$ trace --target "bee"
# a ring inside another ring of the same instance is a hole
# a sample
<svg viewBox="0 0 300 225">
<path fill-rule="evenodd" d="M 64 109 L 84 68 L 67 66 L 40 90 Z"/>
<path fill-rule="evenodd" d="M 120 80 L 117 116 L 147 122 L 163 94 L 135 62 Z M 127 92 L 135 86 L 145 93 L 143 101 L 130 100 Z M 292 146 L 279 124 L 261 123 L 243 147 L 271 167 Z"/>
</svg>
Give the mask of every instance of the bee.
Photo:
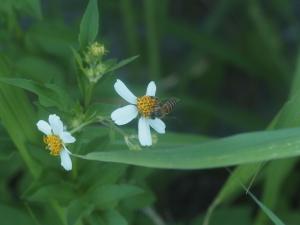
<svg viewBox="0 0 300 225">
<path fill-rule="evenodd" d="M 179 100 L 175 98 L 170 98 L 164 101 L 159 101 L 157 98 L 157 103 L 153 108 L 152 113 L 151 111 L 150 117 L 153 119 L 158 118 L 162 118 L 169 114 L 172 111 Z"/>
</svg>

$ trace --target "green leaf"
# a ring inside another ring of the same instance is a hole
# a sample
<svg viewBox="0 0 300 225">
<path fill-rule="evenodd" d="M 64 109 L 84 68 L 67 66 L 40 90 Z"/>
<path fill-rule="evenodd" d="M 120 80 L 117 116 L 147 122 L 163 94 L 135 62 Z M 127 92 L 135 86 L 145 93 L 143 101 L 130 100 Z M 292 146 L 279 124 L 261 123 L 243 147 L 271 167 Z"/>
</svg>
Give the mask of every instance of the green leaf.
<svg viewBox="0 0 300 225">
<path fill-rule="evenodd" d="M 212 214 L 215 210 L 217 206 L 221 203 L 226 201 L 227 202 L 234 198 L 238 194 L 242 191 L 241 190 L 239 183 L 236 182 L 236 180 L 240 180 L 240 182 L 244 184 L 248 182 L 253 175 L 260 169 L 260 168 L 257 162 L 253 164 L 243 165 L 236 168 L 231 174 L 224 185 L 223 184 L 222 188 L 217 195 L 212 203 L 209 207 L 205 216 L 203 225 L 207 225 L 210 224 L 210 221 Z"/>
<path fill-rule="evenodd" d="M 58 65 L 48 60 L 34 56 L 24 56 L 19 59 L 19 60 L 15 62 L 15 65 L 19 74 L 22 74 L 22 78 L 26 78 L 32 80 L 34 80 L 40 82 L 48 82 L 55 79 L 56 80 L 61 79 L 64 77 L 64 73 Z M 43 74 L 43 76 L 40 75 Z"/>
<path fill-rule="evenodd" d="M 266 172 L 266 176 L 264 185 L 263 194 L 261 198 L 261 200 L 264 204 L 266 206 L 270 209 L 274 209 L 278 204 L 279 200 L 283 197 L 281 192 L 283 188 L 285 185 L 286 177 L 290 174 L 291 174 L 298 161 L 297 157 L 292 159 L 288 159 L 275 161 L 269 164 L 266 169 L 265 172 Z M 267 217 L 261 212 L 260 212 L 256 220 L 255 225 L 263 225 L 267 223 Z M 273 175 L 276 174 L 276 176 Z"/>
<path fill-rule="evenodd" d="M 67 209 L 67 221 L 69 225 L 77 224 L 77 223 L 82 217 L 87 216 L 93 211 L 94 207 L 94 205 L 83 202 L 79 199 L 75 199 L 75 200 L 71 202 Z"/>
<path fill-rule="evenodd" d="M 300 122 L 300 113 L 299 109 L 300 99 L 300 92 L 298 91 L 297 93 L 293 93 L 293 94 L 289 100 L 285 103 L 283 108 L 280 111 L 276 118 L 276 122 L 274 125 L 275 128 L 294 127 L 295 127 L 299 126 Z"/>
<path fill-rule="evenodd" d="M 74 36 L 73 31 L 71 27 L 57 21 L 53 20 L 45 20 L 41 23 L 36 23 L 31 26 L 29 30 L 24 33 L 24 44 L 26 48 L 31 52 L 35 52 L 35 55 L 39 54 L 39 55 L 47 56 L 52 55 L 51 59 L 48 57 L 46 57 L 48 62 L 53 60 L 61 66 L 67 68 L 63 66 L 68 66 L 70 62 L 70 51 L 69 46 L 77 45 L 76 44 L 78 40 Z M 40 77 L 45 77 L 44 74 Z M 21 58 L 21 56 L 17 58 Z"/>
<path fill-rule="evenodd" d="M 266 214 L 275 225 L 285 225 L 275 214 L 262 203 L 250 192 L 248 193 L 251 197 L 258 205 Z"/>
<path fill-rule="evenodd" d="M 8 133 L 11 139 L 17 148 L 20 154 L 27 166 L 30 170 L 31 174 L 36 178 L 40 172 L 40 168 L 38 164 L 32 159 L 29 153 L 31 151 L 26 147 L 26 143 L 29 141 L 33 143 L 36 141 L 37 133 L 34 127 L 36 116 L 32 107 L 27 97 L 23 91 L 13 87 L 4 84 L 0 84 L 0 115 L 1 121 Z M 11 74 L 9 65 L 8 61 L 1 57 L 0 60 L 0 78 L 6 78 Z"/>
<path fill-rule="evenodd" d="M 120 68 L 130 63 L 139 57 L 139 55 L 138 55 L 122 60 L 119 62 L 110 66 L 108 70 L 106 70 L 106 74 L 107 72 L 111 72 Z"/>
<path fill-rule="evenodd" d="M 12 141 L 9 139 L 10 138 L 3 133 L 5 132 L 0 129 L 0 136 L 1 134 L 0 141 L 1 145 L 0 156 L 0 161 L 3 160 L 8 160 L 12 158 L 16 152 L 15 150 L 15 146 L 14 146 Z"/>
<path fill-rule="evenodd" d="M 123 150 L 104 152 L 93 152 L 83 156 L 75 155 L 85 159 L 91 160 L 122 163 L 142 166 L 160 168 L 189 169 L 198 169 L 222 167 L 241 164 L 250 163 L 282 158 L 297 156 L 300 154 L 299 150 L 300 146 L 299 138 L 300 132 L 299 128 L 285 129 L 274 131 L 255 132 L 236 135 L 222 139 L 191 145 L 176 145 L 172 147 L 164 148 L 155 148 L 136 152 Z"/>
<path fill-rule="evenodd" d="M 80 55 L 75 49 L 71 47 L 71 50 L 73 54 L 74 58 L 77 63 L 78 66 L 81 71 L 84 71 L 84 68 L 82 59 Z"/>
<path fill-rule="evenodd" d="M 114 207 L 120 200 L 134 196 L 143 193 L 143 190 L 135 186 L 131 185 L 122 184 L 120 185 L 102 185 L 96 188 L 93 188 L 88 195 L 91 201 L 95 203 L 98 207 L 102 209 L 106 209 Z"/>
<path fill-rule="evenodd" d="M 207 225 L 211 215 L 217 206 L 221 203 L 226 202 L 234 197 L 235 194 L 241 191 L 240 185 L 233 180 L 238 179 L 242 180 L 243 184 L 246 184 L 261 168 L 262 163 L 255 163 L 257 164 L 239 166 L 231 175 L 209 208 L 207 213 L 205 225 Z M 268 129 L 284 128 L 293 127 L 297 127 L 300 122 L 300 113 L 299 109 L 300 99 L 300 91 L 297 92 L 297 86 L 294 86 L 294 89 L 290 96 L 290 99 L 286 102 L 282 108 L 272 121 L 268 127 Z M 292 158 L 282 170 L 285 171 L 294 165 L 294 161 Z M 271 179 L 277 179 L 279 185 L 284 177 L 276 176 Z M 295 75 L 295 79 L 299 79 L 298 70 L 297 70 Z M 269 201 L 268 205 L 271 209 L 275 207 L 274 203 L 271 206 Z M 277 164 L 276 162 L 272 162 L 268 167 L 273 167 L 273 163 Z M 274 201 L 276 196 L 272 196 L 272 204 Z M 277 187 L 276 189 L 281 187 Z"/>
<path fill-rule="evenodd" d="M 108 210 L 103 213 L 102 217 L 105 222 L 105 224 L 110 225 L 126 225 L 128 224 L 124 217 L 117 211 L 115 210 Z"/>
<path fill-rule="evenodd" d="M 93 213 L 87 217 L 83 218 L 87 221 L 88 221 L 88 224 L 93 225 L 107 225 L 100 216 L 99 213 L 93 212 L 95 213 Z"/>
<path fill-rule="evenodd" d="M 34 222 L 30 217 L 20 210 L 9 206 L 0 204 L 0 217 L 2 221 L 4 224 L 9 225 L 21 224 L 26 225 L 30 225 L 34 224 Z"/>
<path fill-rule="evenodd" d="M 5 151 L 1 150 L 0 153 L 0 161 L 3 161 L 1 160 L 5 161 L 11 159 L 15 153 L 16 152 L 9 152 L 9 153 Z"/>
<path fill-rule="evenodd" d="M 45 185 L 39 188 L 35 191 L 30 191 L 31 193 L 26 194 L 25 198 L 29 200 L 29 201 L 38 202 L 48 202 L 54 200 L 59 201 L 57 202 L 67 203 L 71 200 L 75 198 L 75 195 L 73 191 L 69 185 L 68 186 L 66 182 L 62 184 L 53 184 Z"/>
<path fill-rule="evenodd" d="M 90 0 L 88 5 L 83 16 L 82 21 L 81 19 L 79 38 L 79 42 L 82 49 L 86 47 L 86 46 L 94 41 L 98 33 L 99 21 L 99 16 L 97 0 Z"/>
<path fill-rule="evenodd" d="M 55 107 L 59 108 L 60 110 L 68 112 L 70 109 L 70 105 L 74 103 L 72 101 L 66 93 L 66 91 L 54 84 L 44 84 L 40 83 L 30 80 L 19 78 L 12 78 L 10 79 L 0 79 L 0 82 L 24 89 L 38 95 L 39 99 L 39 101 L 43 106 L 48 107 L 54 106 Z"/>
<path fill-rule="evenodd" d="M 77 179 L 79 180 L 77 181 L 84 185 L 89 186 L 90 186 L 91 183 L 98 186 L 103 185 L 113 184 L 117 182 L 120 178 L 120 177 L 124 176 L 127 166 L 125 165 L 119 164 L 105 163 L 107 164 L 95 165 L 91 166 L 91 164 L 87 165 L 85 165 L 85 167 L 89 172 L 83 176 Z M 95 176 L 99 175 L 97 174 L 101 174 L 101 176 L 97 178 L 97 181 L 95 181 Z"/>
</svg>

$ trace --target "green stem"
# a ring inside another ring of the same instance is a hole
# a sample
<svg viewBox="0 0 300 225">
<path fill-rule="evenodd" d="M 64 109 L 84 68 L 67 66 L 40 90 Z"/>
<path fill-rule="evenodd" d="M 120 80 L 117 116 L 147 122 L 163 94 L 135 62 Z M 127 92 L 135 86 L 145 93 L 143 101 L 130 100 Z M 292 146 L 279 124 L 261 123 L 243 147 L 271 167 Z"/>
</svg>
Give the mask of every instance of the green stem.
<svg viewBox="0 0 300 225">
<path fill-rule="evenodd" d="M 86 126 L 91 124 L 95 122 L 95 120 L 93 119 L 91 120 L 89 120 L 80 124 L 78 127 L 73 128 L 70 132 L 72 134 L 76 133 L 77 132 Z"/>
<path fill-rule="evenodd" d="M 94 89 L 95 84 L 94 84 L 90 82 L 87 85 L 86 90 L 85 88 L 84 101 L 84 105 L 85 109 L 87 109 L 90 103 Z"/>
<path fill-rule="evenodd" d="M 99 118 L 99 120 L 98 121 L 102 124 L 107 127 L 113 127 L 114 129 L 115 130 L 120 134 L 125 137 L 126 136 L 128 136 L 123 130 L 116 126 L 115 125 L 111 120 L 103 118 Z"/>
</svg>

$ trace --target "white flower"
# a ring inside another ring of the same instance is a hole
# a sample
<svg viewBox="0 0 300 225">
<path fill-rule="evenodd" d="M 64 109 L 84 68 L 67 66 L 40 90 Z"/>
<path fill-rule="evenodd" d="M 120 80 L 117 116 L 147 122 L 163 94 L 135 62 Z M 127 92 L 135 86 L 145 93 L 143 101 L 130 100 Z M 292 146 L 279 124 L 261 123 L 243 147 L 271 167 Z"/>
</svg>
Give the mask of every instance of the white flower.
<svg viewBox="0 0 300 225">
<path fill-rule="evenodd" d="M 72 162 L 70 156 L 71 152 L 66 148 L 65 144 L 74 143 L 76 140 L 70 133 L 64 130 L 64 127 L 62 122 L 58 116 L 54 114 L 50 115 L 49 114 L 48 122 L 47 122 L 43 120 L 39 120 L 36 125 L 41 132 L 45 134 L 43 140 L 49 150 L 51 155 L 57 156 L 60 155 L 61 163 L 61 165 L 65 170 L 70 171 L 72 168 Z"/>
<path fill-rule="evenodd" d="M 150 130 L 150 126 L 156 131 L 161 134 L 165 133 L 166 126 L 162 120 L 158 118 L 154 118 L 152 113 L 156 105 L 157 107 L 158 101 L 156 97 L 155 99 L 156 85 L 152 80 L 147 86 L 146 95 L 140 97 L 136 97 L 125 85 L 121 80 L 117 80 L 114 85 L 116 92 L 124 99 L 131 104 L 127 105 L 123 107 L 119 108 L 112 112 L 111 117 L 114 122 L 118 125 L 123 125 L 128 123 L 138 116 L 140 113 L 140 117 L 138 123 L 138 136 L 141 146 L 152 146 L 152 140 Z"/>
</svg>

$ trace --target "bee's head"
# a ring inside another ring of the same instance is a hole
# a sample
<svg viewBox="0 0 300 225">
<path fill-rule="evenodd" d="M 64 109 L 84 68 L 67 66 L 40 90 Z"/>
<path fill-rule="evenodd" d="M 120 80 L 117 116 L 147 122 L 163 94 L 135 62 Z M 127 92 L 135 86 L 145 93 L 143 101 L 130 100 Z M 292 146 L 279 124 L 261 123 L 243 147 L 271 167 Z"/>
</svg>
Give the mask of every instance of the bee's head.
<svg viewBox="0 0 300 225">
<path fill-rule="evenodd" d="M 162 111 L 160 110 L 153 110 L 155 111 L 151 112 L 150 117 L 152 119 L 158 118 L 162 118 L 163 116 Z"/>
</svg>

